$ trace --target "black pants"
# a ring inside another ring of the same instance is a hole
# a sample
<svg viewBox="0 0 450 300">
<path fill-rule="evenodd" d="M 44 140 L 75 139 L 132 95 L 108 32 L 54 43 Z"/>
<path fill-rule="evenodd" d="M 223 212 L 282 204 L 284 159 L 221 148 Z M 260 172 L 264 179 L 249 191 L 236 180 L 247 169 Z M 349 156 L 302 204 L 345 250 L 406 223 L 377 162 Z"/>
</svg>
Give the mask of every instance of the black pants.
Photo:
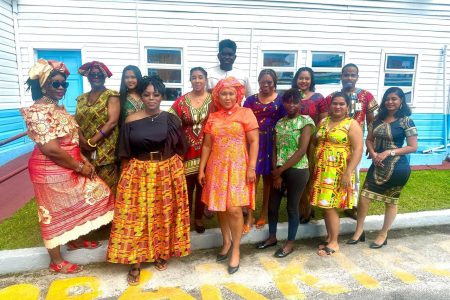
<svg viewBox="0 0 450 300">
<path fill-rule="evenodd" d="M 272 187 L 271 189 L 268 213 L 269 225 L 269 234 L 276 234 L 279 214 L 278 214 L 281 201 L 284 190 L 286 189 L 287 193 L 287 202 L 288 224 L 288 240 L 293 241 L 296 235 L 299 223 L 299 203 L 301 196 L 309 178 L 309 169 L 302 169 L 290 168 L 282 173 L 281 177 L 283 178 L 282 188 L 278 190 Z"/>
<path fill-rule="evenodd" d="M 193 204 L 194 204 L 194 189 L 195 191 L 195 209 L 194 218 L 199 220 L 202 219 L 205 206 L 205 205 L 201 200 L 202 192 L 202 188 L 198 181 L 197 176 L 198 178 L 198 174 L 192 174 L 187 176 L 186 175 L 186 180 L 188 196 L 190 213 L 191 213 Z"/>
</svg>

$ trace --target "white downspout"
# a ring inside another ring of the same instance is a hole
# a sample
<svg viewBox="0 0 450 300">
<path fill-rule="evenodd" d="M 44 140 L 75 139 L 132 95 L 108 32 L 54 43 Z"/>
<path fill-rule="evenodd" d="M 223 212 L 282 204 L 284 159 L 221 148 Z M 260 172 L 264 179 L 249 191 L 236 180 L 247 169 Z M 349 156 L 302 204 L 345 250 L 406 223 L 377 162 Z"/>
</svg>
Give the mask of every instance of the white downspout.
<svg viewBox="0 0 450 300">
<path fill-rule="evenodd" d="M 444 45 L 443 52 L 443 103 L 444 125 L 444 149 L 446 149 L 446 155 L 448 158 L 449 154 L 449 149 L 447 146 L 449 137 L 448 134 L 448 120 L 449 110 L 448 97 L 446 97 L 447 87 L 446 88 L 447 78 L 447 46 L 449 45 Z"/>
<path fill-rule="evenodd" d="M 18 15 L 18 5 L 17 0 L 12 0 L 12 4 L 13 26 L 16 58 L 18 73 L 19 94 L 20 100 L 20 107 L 24 107 L 26 105 L 25 92 L 24 84 L 25 84 L 23 76 L 23 68 L 21 54 L 20 40 L 19 36 Z"/>
</svg>

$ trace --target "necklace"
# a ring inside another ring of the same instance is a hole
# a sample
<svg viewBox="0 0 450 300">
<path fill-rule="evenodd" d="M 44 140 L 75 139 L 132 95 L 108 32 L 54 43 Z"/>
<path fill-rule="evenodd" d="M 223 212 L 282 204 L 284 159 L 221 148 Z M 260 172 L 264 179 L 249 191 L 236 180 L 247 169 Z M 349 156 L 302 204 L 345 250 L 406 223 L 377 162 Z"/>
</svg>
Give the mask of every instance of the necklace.
<svg viewBox="0 0 450 300">
<path fill-rule="evenodd" d="M 151 119 L 152 123 L 155 119 L 157 119 L 161 113 L 161 111 L 153 115 L 147 116 L 147 117 Z"/>
<path fill-rule="evenodd" d="M 50 98 L 46 96 L 43 96 L 41 99 L 44 103 L 49 104 L 53 104 L 58 105 L 58 100 L 55 100 Z"/>
</svg>

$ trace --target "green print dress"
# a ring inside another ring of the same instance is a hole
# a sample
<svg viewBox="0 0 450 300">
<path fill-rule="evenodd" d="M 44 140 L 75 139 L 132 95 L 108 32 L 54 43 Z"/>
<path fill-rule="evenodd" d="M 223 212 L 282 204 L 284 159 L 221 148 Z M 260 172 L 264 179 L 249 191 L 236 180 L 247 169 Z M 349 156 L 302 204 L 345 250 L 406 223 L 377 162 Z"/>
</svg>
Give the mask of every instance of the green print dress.
<svg viewBox="0 0 450 300">
<path fill-rule="evenodd" d="M 310 199 L 312 205 L 324 208 L 335 208 L 348 209 L 352 208 L 355 202 L 356 193 L 351 189 L 347 190 L 341 186 L 341 178 L 346 169 L 351 152 L 351 146 L 348 134 L 352 120 L 351 118 L 346 118 L 333 128 L 329 129 L 330 118 L 328 117 L 322 121 L 316 134 L 317 144 L 315 155 L 315 168 L 312 176 L 313 184 Z M 355 178 L 353 173 L 351 180 L 352 187 L 355 187 Z"/>
</svg>

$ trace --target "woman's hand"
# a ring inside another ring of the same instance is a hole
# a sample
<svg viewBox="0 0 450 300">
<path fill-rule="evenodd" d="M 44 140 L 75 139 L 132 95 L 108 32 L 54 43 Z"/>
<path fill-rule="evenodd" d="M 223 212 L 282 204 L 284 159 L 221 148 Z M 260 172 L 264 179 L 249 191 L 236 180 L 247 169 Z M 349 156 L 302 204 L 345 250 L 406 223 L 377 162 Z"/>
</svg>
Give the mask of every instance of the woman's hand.
<svg viewBox="0 0 450 300">
<path fill-rule="evenodd" d="M 80 172 L 81 175 L 88 178 L 92 179 L 94 178 L 96 174 L 95 173 L 95 169 L 93 165 L 87 161 L 85 161 L 83 166 Z"/>
<path fill-rule="evenodd" d="M 390 151 L 388 150 L 385 151 L 381 153 L 378 153 L 376 157 L 373 160 L 373 164 L 374 162 L 375 166 L 382 167 L 384 167 L 383 161 L 390 155 Z"/>
<path fill-rule="evenodd" d="M 252 168 L 248 167 L 247 170 L 246 175 L 246 179 L 247 183 L 251 183 L 255 182 L 256 178 L 256 173 L 254 168 Z"/>
<path fill-rule="evenodd" d="M 271 173 L 272 173 L 273 178 L 275 179 L 282 176 L 281 175 L 282 172 L 280 168 L 274 168 Z"/>
<path fill-rule="evenodd" d="M 278 190 L 280 190 L 282 185 L 282 177 L 276 177 L 278 178 L 274 178 L 273 181 L 273 187 Z"/>
<path fill-rule="evenodd" d="M 203 187 L 206 183 L 206 177 L 204 171 L 199 171 L 198 177 L 198 181 L 201 186 Z"/>
<path fill-rule="evenodd" d="M 343 188 L 348 189 L 350 186 L 351 188 L 351 172 L 347 172 L 347 171 L 343 173 L 341 180 L 341 184 Z"/>
</svg>

